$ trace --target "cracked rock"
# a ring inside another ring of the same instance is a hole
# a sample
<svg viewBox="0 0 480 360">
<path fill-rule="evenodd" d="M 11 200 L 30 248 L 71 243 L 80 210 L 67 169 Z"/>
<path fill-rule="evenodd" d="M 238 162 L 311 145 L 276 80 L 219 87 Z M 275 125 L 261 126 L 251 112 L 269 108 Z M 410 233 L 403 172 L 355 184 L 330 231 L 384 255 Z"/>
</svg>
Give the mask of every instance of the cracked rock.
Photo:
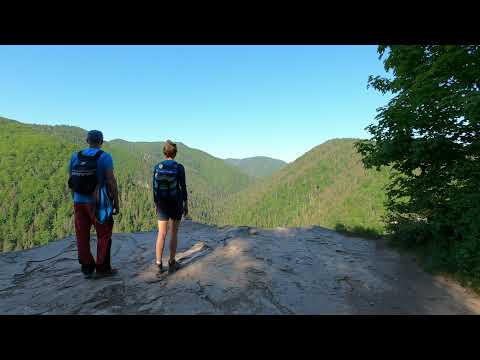
<svg viewBox="0 0 480 360">
<path fill-rule="evenodd" d="M 32 250 L 0 254 L 0 314 L 239 314 L 480 314 L 480 298 L 453 281 L 423 272 L 416 263 L 384 246 L 377 246 L 381 240 L 372 241 L 359 238 L 349 238 L 322 227 L 262 229 L 260 235 L 258 229 L 245 227 L 215 227 L 184 220 L 180 227 L 177 260 L 184 265 L 176 274 L 159 273 L 154 265 L 156 232 L 125 234 L 114 234 L 112 240 L 112 265 L 120 270 L 113 278 L 89 280 L 83 278 L 76 257 L 75 243 L 73 236 Z M 163 261 L 168 262 L 168 238 Z M 96 243 L 92 241 L 92 252 L 95 257 Z"/>
</svg>

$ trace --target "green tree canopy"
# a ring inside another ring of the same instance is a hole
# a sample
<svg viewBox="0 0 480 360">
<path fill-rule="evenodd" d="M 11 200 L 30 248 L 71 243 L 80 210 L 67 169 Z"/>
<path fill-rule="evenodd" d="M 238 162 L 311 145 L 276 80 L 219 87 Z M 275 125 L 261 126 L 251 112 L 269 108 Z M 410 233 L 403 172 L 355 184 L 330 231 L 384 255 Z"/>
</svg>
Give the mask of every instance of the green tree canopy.
<svg viewBox="0 0 480 360">
<path fill-rule="evenodd" d="M 401 239 L 408 245 L 429 247 L 432 254 L 432 262 L 450 270 L 480 277 L 480 161 L 480 45 L 431 45 L 393 46 L 379 46 L 378 52 L 390 77 L 371 76 L 368 83 L 376 90 L 394 95 L 387 105 L 378 109 L 377 122 L 367 128 L 372 135 L 371 140 L 358 143 L 358 148 L 367 167 L 378 167 L 391 165 L 394 170 L 387 194 L 390 219 L 390 230 L 396 239 Z"/>
</svg>

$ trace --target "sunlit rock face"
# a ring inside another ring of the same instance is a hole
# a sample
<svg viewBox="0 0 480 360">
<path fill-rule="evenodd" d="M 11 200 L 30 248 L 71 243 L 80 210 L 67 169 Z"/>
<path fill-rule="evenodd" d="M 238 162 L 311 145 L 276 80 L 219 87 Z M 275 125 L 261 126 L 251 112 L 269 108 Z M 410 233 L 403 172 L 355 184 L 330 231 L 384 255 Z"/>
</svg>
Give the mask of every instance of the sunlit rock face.
<svg viewBox="0 0 480 360">
<path fill-rule="evenodd" d="M 71 237 L 45 246 L 25 251 L 0 254 L 0 314 L 278 314 L 282 315 L 297 314 L 469 314 L 480 313 L 480 301 L 475 295 L 446 279 L 429 275 L 422 271 L 411 257 L 399 254 L 385 246 L 383 241 L 347 237 L 320 227 L 298 228 L 279 228 L 272 230 L 254 229 L 247 227 L 214 227 L 185 220 L 180 227 L 177 259 L 184 267 L 174 274 L 159 273 L 154 263 L 156 233 L 114 234 L 112 246 L 112 265 L 120 271 L 115 277 L 99 279 L 84 279 L 78 263 L 75 239 Z M 95 255 L 96 241 L 92 236 L 92 251 Z M 168 243 L 166 244 L 164 263 L 168 260 Z"/>
</svg>

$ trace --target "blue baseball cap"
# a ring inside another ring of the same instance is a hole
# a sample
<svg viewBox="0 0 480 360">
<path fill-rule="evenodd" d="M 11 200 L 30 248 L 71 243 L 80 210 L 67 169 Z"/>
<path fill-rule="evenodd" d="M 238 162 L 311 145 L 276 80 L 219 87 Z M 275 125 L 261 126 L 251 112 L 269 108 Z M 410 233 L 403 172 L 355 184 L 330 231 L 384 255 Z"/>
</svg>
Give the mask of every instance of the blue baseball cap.
<svg viewBox="0 0 480 360">
<path fill-rule="evenodd" d="M 92 130 L 87 133 L 87 141 L 88 143 L 101 144 L 103 143 L 103 135 L 101 131 L 97 130 Z"/>
</svg>

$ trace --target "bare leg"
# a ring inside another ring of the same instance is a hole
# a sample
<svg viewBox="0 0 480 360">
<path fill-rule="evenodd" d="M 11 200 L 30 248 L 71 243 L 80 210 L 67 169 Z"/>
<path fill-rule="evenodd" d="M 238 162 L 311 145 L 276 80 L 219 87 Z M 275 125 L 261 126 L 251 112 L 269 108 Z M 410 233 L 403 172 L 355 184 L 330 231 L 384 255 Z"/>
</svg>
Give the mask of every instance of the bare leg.
<svg viewBox="0 0 480 360">
<path fill-rule="evenodd" d="M 158 233 L 156 245 L 156 260 L 157 264 L 160 264 L 162 260 L 164 247 L 165 240 L 167 232 L 167 228 L 168 220 L 164 221 L 159 220 L 158 223 Z"/>
<path fill-rule="evenodd" d="M 180 220 L 170 220 L 170 241 L 169 245 L 170 251 L 170 262 L 174 262 L 172 261 L 176 259 L 175 258 L 177 247 L 177 241 L 178 243 L 177 237 Z"/>
</svg>

